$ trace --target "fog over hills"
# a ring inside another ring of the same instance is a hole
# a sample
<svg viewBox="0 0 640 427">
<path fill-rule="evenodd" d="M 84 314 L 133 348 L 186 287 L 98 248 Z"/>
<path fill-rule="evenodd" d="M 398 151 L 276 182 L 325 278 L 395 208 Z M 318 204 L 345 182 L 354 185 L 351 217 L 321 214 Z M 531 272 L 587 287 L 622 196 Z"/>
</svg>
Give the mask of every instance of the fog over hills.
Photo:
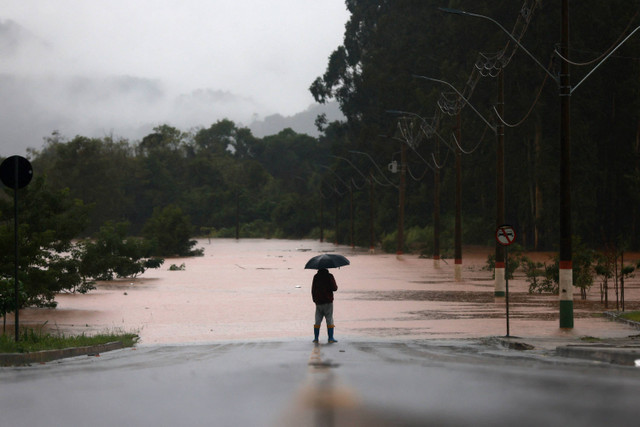
<svg viewBox="0 0 640 427">
<path fill-rule="evenodd" d="M 340 110 L 337 101 L 325 104 L 313 104 L 306 110 L 291 116 L 285 117 L 279 114 L 270 115 L 261 120 L 253 121 L 248 127 L 252 132 L 254 136 L 262 137 L 279 133 L 283 129 L 290 128 L 298 133 L 302 133 L 317 137 L 319 132 L 315 125 L 315 121 L 318 115 L 325 114 L 328 122 L 331 122 L 345 119 Z"/>
<path fill-rule="evenodd" d="M 0 155 L 26 154 L 29 148 L 41 150 L 45 139 L 55 131 L 65 139 L 81 136 L 101 138 L 111 136 L 135 142 L 152 132 L 153 128 L 165 124 L 187 132 L 207 127 L 226 118 L 241 126 L 251 127 L 258 136 L 276 133 L 286 127 L 316 136 L 315 117 L 326 108 L 329 119 L 334 120 L 336 108 L 315 105 L 308 86 L 326 69 L 328 56 L 340 43 L 349 14 L 343 0 L 327 0 L 320 2 L 250 0 L 215 2 L 204 0 L 160 1 L 93 0 L 30 0 L 5 2 L 0 10 Z"/>
</svg>

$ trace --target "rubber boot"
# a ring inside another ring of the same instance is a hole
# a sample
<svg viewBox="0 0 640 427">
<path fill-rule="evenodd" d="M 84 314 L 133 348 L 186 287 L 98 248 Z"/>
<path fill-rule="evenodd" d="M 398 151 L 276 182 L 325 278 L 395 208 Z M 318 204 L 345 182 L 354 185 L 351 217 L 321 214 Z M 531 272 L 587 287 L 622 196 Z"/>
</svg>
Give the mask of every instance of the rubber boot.
<svg viewBox="0 0 640 427">
<path fill-rule="evenodd" d="M 338 341 L 334 339 L 334 325 L 329 325 L 327 329 L 328 331 L 328 342 L 331 343 L 337 343 Z"/>
<path fill-rule="evenodd" d="M 320 325 L 314 325 L 314 338 L 313 342 L 316 343 L 318 343 L 319 339 L 320 327 Z"/>
</svg>

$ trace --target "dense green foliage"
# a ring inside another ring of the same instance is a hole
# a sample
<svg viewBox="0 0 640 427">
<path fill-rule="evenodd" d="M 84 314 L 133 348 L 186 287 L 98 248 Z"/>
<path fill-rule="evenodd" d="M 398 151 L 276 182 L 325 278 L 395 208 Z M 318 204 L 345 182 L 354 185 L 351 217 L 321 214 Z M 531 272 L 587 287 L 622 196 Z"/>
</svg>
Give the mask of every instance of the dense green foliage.
<svg viewBox="0 0 640 427">
<path fill-rule="evenodd" d="M 93 234 L 106 220 L 130 222 L 132 234 L 144 235 L 154 240 L 161 254 L 188 254 L 192 245 L 167 249 L 165 239 L 174 239 L 164 232 L 170 228 L 185 242 L 184 236 L 193 236 L 200 233 L 215 236 L 231 236 L 306 237 L 317 224 L 318 190 L 312 191 L 313 178 L 321 172 L 321 165 L 328 164 L 329 145 L 306 135 L 297 134 L 289 129 L 263 139 L 255 138 L 248 129 L 238 127 L 230 120 L 221 120 L 208 127 L 185 133 L 168 125 L 162 125 L 138 142 L 105 138 L 88 138 L 80 136 L 67 140 L 55 133 L 47 139 L 42 150 L 31 152 L 33 167 L 38 173 L 46 175 L 50 185 L 56 188 L 68 188 L 71 196 L 96 205 L 90 216 L 86 233 Z M 181 222 L 178 230 L 171 221 Z"/>
<path fill-rule="evenodd" d="M 88 217 L 89 207 L 79 200 L 70 198 L 68 189 L 56 190 L 49 189 L 42 176 L 38 176 L 25 189 L 20 190 L 19 219 L 19 270 L 24 292 L 28 297 L 23 305 L 45 305 L 51 302 L 57 292 L 74 289 L 82 284 L 83 280 L 78 270 L 79 254 L 72 239 L 80 234 Z M 2 219 L 0 226 L 0 278 L 13 278 L 15 265 L 14 248 L 13 207 L 12 199 L 8 197 L 0 200 L 0 211 Z"/>
<path fill-rule="evenodd" d="M 111 280 L 115 277 L 121 278 L 128 277 L 134 277 L 143 272 L 148 268 L 157 268 L 163 263 L 163 259 L 151 257 L 158 252 L 154 252 L 154 243 L 150 240 L 128 237 L 129 224 L 125 222 L 115 223 L 107 221 L 93 239 L 88 239 L 80 243 L 81 259 L 79 266 L 79 271 L 82 277 L 96 278 L 94 280 Z"/>
<path fill-rule="evenodd" d="M 195 255 L 191 248 L 196 244 L 196 240 L 189 240 L 193 233 L 189 219 L 185 216 L 180 208 L 174 205 L 170 205 L 162 209 L 156 208 L 152 215 L 143 228 L 143 235 L 151 242 L 151 246 L 147 252 L 163 256 L 184 256 Z"/>
<path fill-rule="evenodd" d="M 18 256 L 19 308 L 27 306 L 55 306 L 55 294 L 62 292 L 77 292 L 84 293 L 94 288 L 94 280 L 109 280 L 113 278 L 134 276 L 149 268 L 158 268 L 163 260 L 151 257 L 152 246 L 150 241 L 126 237 L 127 224 L 106 222 L 93 239 L 77 240 L 88 223 L 91 207 L 80 200 L 71 198 L 69 188 L 52 190 L 46 183 L 44 177 L 40 175 L 28 186 L 18 192 Z M 4 319 L 7 313 L 15 311 L 15 247 L 14 206 L 12 197 L 5 197 L 0 199 L 0 314 Z M 6 194 L 13 192 L 7 189 Z"/>
<path fill-rule="evenodd" d="M 336 99 L 347 117 L 348 134 L 341 152 L 346 154 L 349 149 L 366 151 L 383 163 L 391 161 L 400 144 L 380 134 L 398 138 L 396 117 L 389 110 L 410 111 L 428 120 L 444 139 L 423 137 L 415 151 L 409 150 L 409 167 L 418 178 L 433 154 L 443 166 L 442 173 L 442 212 L 446 217 L 453 212 L 453 155 L 446 155 L 457 120 L 442 110 L 443 91 L 451 99 L 451 90 L 442 84 L 412 77 L 418 75 L 445 80 L 465 94 L 478 112 L 495 124 L 497 120 L 492 108 L 497 99 L 496 61 L 491 60 L 510 40 L 497 26 L 485 19 L 442 13 L 437 6 L 446 6 L 489 16 L 502 24 L 507 30 L 521 31 L 524 14 L 534 11 L 520 41 L 556 77 L 561 60 L 553 52 L 560 39 L 560 2 L 452 0 L 448 2 L 409 0 L 348 0 L 347 5 L 352 14 L 346 28 L 344 43 L 330 56 L 326 72 L 312 84 L 310 90 L 319 102 Z M 573 231 L 592 247 L 624 239 L 637 249 L 640 155 L 638 142 L 639 110 L 640 34 L 635 34 L 573 92 L 571 114 Z M 559 149 L 560 133 L 559 86 L 520 48 L 505 68 L 505 121 L 515 124 L 526 117 L 520 126 L 506 128 L 506 218 L 519 232 L 519 239 L 527 248 L 550 249 L 557 247 L 559 224 Z M 467 243 L 488 243 L 495 228 L 495 138 L 472 108 L 466 106 L 461 110 L 462 136 L 460 144 L 467 153 L 462 159 L 463 240 Z M 570 3 L 570 59 L 583 64 L 597 58 L 639 25 L 638 4 L 621 0 L 606 1 L 590 0 Z M 433 206 L 432 171 L 419 181 L 408 180 L 407 224 L 428 227 Z M 596 64 L 570 66 L 572 83 L 576 85 Z M 384 206 L 392 206 L 392 195 L 383 200 Z M 477 75 L 492 72 L 485 78 Z"/>
</svg>

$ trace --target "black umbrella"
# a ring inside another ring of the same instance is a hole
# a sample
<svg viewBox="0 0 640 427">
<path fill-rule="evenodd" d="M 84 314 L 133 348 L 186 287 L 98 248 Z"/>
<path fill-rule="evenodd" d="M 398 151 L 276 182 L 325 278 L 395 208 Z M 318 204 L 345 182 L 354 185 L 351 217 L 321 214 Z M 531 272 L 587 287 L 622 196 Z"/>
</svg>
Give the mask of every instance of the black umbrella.
<svg viewBox="0 0 640 427">
<path fill-rule="evenodd" d="M 345 257 L 341 255 L 337 254 L 321 254 L 323 255 L 318 255 L 310 259 L 306 264 L 304 268 L 307 269 L 338 268 L 350 264 L 349 260 Z"/>
</svg>

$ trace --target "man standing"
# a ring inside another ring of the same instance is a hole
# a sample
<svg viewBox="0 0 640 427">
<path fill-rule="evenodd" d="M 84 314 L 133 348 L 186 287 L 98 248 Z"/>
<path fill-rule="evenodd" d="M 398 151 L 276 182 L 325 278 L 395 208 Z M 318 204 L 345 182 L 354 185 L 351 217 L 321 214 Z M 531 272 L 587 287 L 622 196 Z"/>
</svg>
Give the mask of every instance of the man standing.
<svg viewBox="0 0 640 427">
<path fill-rule="evenodd" d="M 325 268 L 318 270 L 313 279 L 312 286 L 312 295 L 313 301 L 316 305 L 314 332 L 314 343 L 318 343 L 321 322 L 324 316 L 327 325 L 328 335 L 328 342 L 333 343 L 338 342 L 334 338 L 333 307 L 333 292 L 338 290 L 336 282 L 332 274 Z"/>
</svg>

